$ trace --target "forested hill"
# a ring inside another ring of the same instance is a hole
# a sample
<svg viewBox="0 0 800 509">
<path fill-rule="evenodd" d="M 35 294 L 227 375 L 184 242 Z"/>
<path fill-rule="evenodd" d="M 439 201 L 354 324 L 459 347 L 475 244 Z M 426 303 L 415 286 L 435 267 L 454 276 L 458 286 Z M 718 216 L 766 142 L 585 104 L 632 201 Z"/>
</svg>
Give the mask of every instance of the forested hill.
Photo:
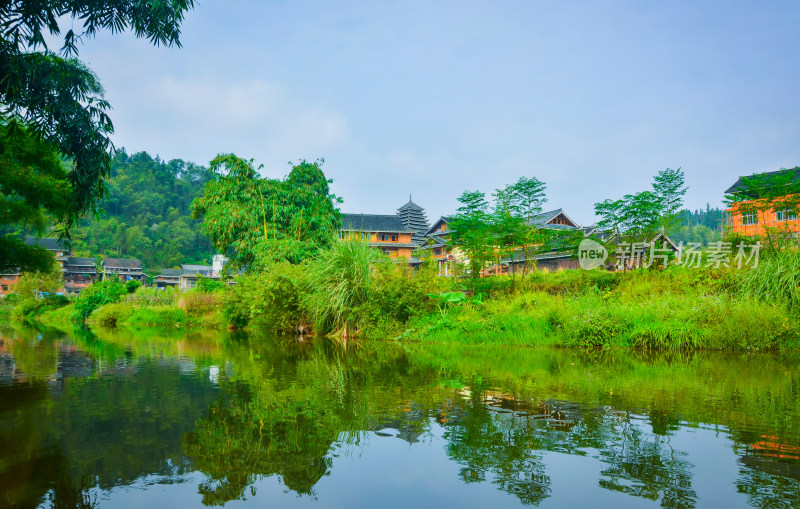
<svg viewBox="0 0 800 509">
<path fill-rule="evenodd" d="M 190 205 L 193 199 L 201 194 L 209 176 L 207 168 L 177 159 L 166 162 L 142 152 L 130 155 L 121 150 L 113 160 L 110 177 L 107 181 L 108 197 L 100 206 L 105 212 L 96 218 L 86 217 L 73 231 L 73 256 L 137 258 L 150 270 L 175 267 L 181 263 L 198 263 L 209 264 L 213 253 L 210 241 L 200 233 L 200 223 L 190 217 Z"/>
<path fill-rule="evenodd" d="M 704 244 L 718 241 L 722 239 L 722 230 L 724 210 L 717 208 L 711 208 L 708 204 L 705 210 L 701 209 L 693 211 L 687 209 L 680 211 L 678 217 L 679 221 L 677 225 L 670 230 L 670 237 L 676 242 L 698 242 Z"/>
</svg>

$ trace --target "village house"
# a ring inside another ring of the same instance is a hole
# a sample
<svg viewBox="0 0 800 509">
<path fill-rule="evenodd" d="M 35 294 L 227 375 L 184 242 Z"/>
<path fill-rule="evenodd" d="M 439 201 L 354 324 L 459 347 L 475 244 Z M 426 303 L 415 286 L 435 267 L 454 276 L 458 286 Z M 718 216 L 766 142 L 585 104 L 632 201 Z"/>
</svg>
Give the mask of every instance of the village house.
<svg viewBox="0 0 800 509">
<path fill-rule="evenodd" d="M 368 242 L 370 246 L 377 248 L 390 258 L 414 261 L 412 257 L 413 251 L 423 243 L 429 227 L 424 209 L 415 203 L 409 197 L 409 201 L 398 209 L 396 214 L 387 215 L 375 214 L 357 214 L 343 213 L 339 236 L 340 240 L 348 240 L 359 239 Z"/>
<path fill-rule="evenodd" d="M 800 221 L 798 217 L 796 207 L 776 211 L 772 208 L 757 207 L 756 211 L 757 200 L 745 200 L 734 203 L 727 209 L 730 219 L 731 232 L 747 236 L 764 235 L 766 228 L 776 228 L 797 234 L 800 230 Z M 790 168 L 751 176 L 749 178 L 763 179 L 767 184 L 772 179 L 787 179 L 795 185 L 800 178 L 800 167 Z M 743 181 L 746 177 L 740 177 L 725 193 L 726 195 L 741 196 L 747 189 Z M 787 200 L 791 201 L 800 202 L 800 196 L 797 200 Z"/>
<path fill-rule="evenodd" d="M 101 278 L 97 268 L 97 263 L 95 259 L 82 257 L 73 257 L 69 256 L 66 260 L 64 267 L 64 290 L 68 293 L 79 293 L 80 291 Z"/>
<path fill-rule="evenodd" d="M 60 270 L 65 272 L 65 263 L 70 254 L 70 250 L 62 247 L 61 246 L 58 239 L 54 238 L 46 238 L 26 237 L 25 241 L 26 245 L 42 247 L 53 254 Z M 11 293 L 14 293 L 14 289 L 21 275 L 19 270 L 14 270 L 0 275 L 0 296 L 4 296 Z"/>
<path fill-rule="evenodd" d="M 101 268 L 104 281 L 111 278 L 117 278 L 122 281 L 136 280 L 144 284 L 146 280 L 146 276 L 143 272 L 143 268 L 141 262 L 136 259 L 124 259 L 104 258 L 101 263 Z"/>
<path fill-rule="evenodd" d="M 157 289 L 162 289 L 177 287 L 180 282 L 180 277 L 183 273 L 183 269 L 162 269 L 160 273 L 154 279 L 154 284 Z"/>
</svg>

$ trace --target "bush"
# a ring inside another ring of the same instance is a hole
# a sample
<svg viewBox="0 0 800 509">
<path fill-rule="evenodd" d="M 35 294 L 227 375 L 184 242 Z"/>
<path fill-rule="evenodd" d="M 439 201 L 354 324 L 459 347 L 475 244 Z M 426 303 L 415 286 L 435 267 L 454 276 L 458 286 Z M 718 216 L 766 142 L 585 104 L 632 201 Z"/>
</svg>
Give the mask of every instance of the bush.
<svg viewBox="0 0 800 509">
<path fill-rule="evenodd" d="M 589 311 L 575 318 L 569 323 L 567 332 L 571 343 L 575 345 L 590 348 L 600 347 L 608 345 L 615 339 L 619 339 L 627 331 L 628 327 L 626 323 L 618 317 L 613 317 L 605 313 L 597 311 Z"/>
<path fill-rule="evenodd" d="M 117 279 L 108 280 L 97 282 L 83 289 L 78 298 L 75 305 L 76 311 L 73 319 L 79 322 L 85 322 L 94 311 L 105 304 L 118 302 L 122 296 L 127 294 L 127 289 L 125 285 Z"/>
<path fill-rule="evenodd" d="M 226 318 L 233 327 L 242 328 L 250 325 L 281 334 L 290 334 L 305 326 L 306 320 L 301 305 L 301 292 L 304 291 L 303 276 L 304 267 L 293 265 L 284 262 L 272 265 L 267 271 L 258 274 L 244 275 L 237 278 L 237 282 L 224 297 L 223 310 Z"/>
<path fill-rule="evenodd" d="M 371 325 L 381 321 L 393 321 L 404 325 L 411 317 L 435 311 L 437 307 L 436 301 L 428 295 L 452 291 L 455 283 L 452 278 L 438 276 L 438 268 L 435 263 L 425 262 L 416 271 L 404 263 L 397 263 L 391 260 L 386 260 L 375 265 L 372 289 L 367 307 Z"/>
<path fill-rule="evenodd" d="M 227 287 L 226 281 L 204 277 L 201 275 L 199 275 L 195 288 L 195 290 L 200 292 L 207 293 L 223 290 Z"/>
<path fill-rule="evenodd" d="M 126 282 L 125 285 L 127 292 L 131 294 L 136 292 L 136 290 L 140 288 L 142 286 L 141 282 L 137 280 L 131 279 Z"/>
</svg>

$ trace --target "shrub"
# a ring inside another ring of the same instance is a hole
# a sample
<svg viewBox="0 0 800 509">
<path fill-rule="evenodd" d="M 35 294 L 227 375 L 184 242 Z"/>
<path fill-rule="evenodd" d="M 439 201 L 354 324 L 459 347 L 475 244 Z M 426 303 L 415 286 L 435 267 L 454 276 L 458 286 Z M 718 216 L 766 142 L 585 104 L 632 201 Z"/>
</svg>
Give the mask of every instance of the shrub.
<svg viewBox="0 0 800 509">
<path fill-rule="evenodd" d="M 272 265 L 264 273 L 240 276 L 235 284 L 224 297 L 223 311 L 227 320 L 235 327 L 240 328 L 250 325 L 270 330 L 280 334 L 293 333 L 305 324 L 305 315 L 301 306 L 301 292 L 304 291 L 303 276 L 304 267 L 283 262 Z"/>
<path fill-rule="evenodd" d="M 195 288 L 195 290 L 200 292 L 207 293 L 223 290 L 227 287 L 226 281 L 204 277 L 201 275 L 199 275 Z"/>
<path fill-rule="evenodd" d="M 127 294 L 127 287 L 117 279 L 108 280 L 97 282 L 85 288 L 80 294 L 76 302 L 75 307 L 76 311 L 74 317 L 77 322 L 85 322 L 92 313 L 96 309 L 105 304 L 118 302 L 122 296 Z"/>
<path fill-rule="evenodd" d="M 573 319 L 568 325 L 568 331 L 570 342 L 577 346 L 583 346 L 589 348 L 601 347 L 611 343 L 615 338 L 618 339 L 628 328 L 626 323 L 617 317 L 613 317 L 598 311 L 589 311 Z"/>
<path fill-rule="evenodd" d="M 91 315 L 91 321 L 99 324 L 105 327 L 114 328 L 117 324 L 122 322 L 132 314 L 133 308 L 129 305 L 122 303 L 111 303 L 102 306 L 95 310 Z"/>
<path fill-rule="evenodd" d="M 135 293 L 137 289 L 138 289 L 142 286 L 141 282 L 137 280 L 131 279 L 126 282 L 125 285 L 128 294 L 129 293 Z"/>
<path fill-rule="evenodd" d="M 425 262 L 416 271 L 404 263 L 397 263 L 391 260 L 385 260 L 375 265 L 371 292 L 367 307 L 371 325 L 376 322 L 389 320 L 402 324 L 406 323 L 411 317 L 431 312 L 437 309 L 436 303 L 428 295 L 451 291 L 455 281 L 451 278 L 437 276 L 438 268 L 435 263 Z"/>
</svg>

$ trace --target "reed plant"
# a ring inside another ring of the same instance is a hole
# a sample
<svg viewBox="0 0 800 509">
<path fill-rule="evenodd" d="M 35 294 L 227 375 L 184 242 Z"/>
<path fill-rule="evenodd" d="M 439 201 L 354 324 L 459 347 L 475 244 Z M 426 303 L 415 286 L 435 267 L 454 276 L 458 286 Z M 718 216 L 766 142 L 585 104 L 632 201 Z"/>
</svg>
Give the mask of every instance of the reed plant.
<svg viewBox="0 0 800 509">
<path fill-rule="evenodd" d="M 366 305 L 370 297 L 374 282 L 372 275 L 374 265 L 384 257 L 365 242 L 354 240 L 336 243 L 331 249 L 321 252 L 308 266 L 307 279 L 308 291 L 304 299 L 304 304 L 314 321 L 319 331 L 331 330 L 339 333 L 344 342 L 364 324 L 367 314 Z"/>
</svg>

